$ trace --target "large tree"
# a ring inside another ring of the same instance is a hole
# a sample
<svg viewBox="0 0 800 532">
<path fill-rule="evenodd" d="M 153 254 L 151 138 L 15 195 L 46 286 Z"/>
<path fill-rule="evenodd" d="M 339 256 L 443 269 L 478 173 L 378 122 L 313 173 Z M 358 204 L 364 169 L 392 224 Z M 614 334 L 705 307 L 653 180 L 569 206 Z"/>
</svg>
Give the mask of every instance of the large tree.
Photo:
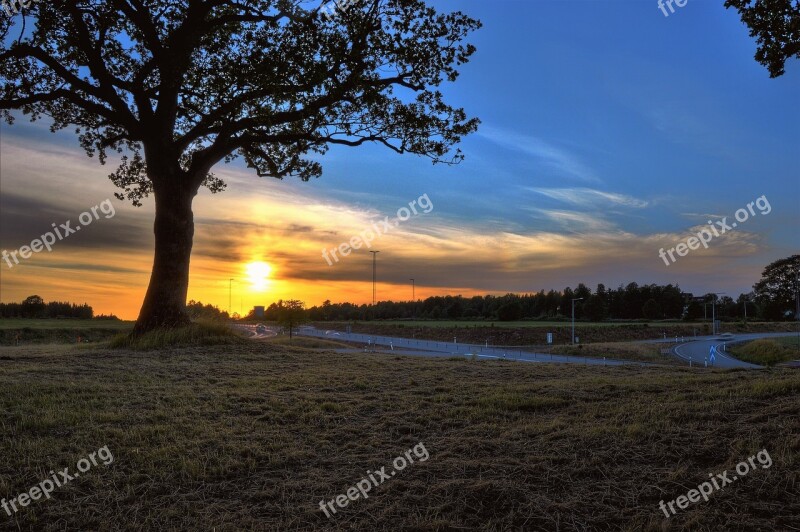
<svg viewBox="0 0 800 532">
<path fill-rule="evenodd" d="M 322 6 L 320 0 L 55 0 L 35 2 L 13 17 L 0 16 L 0 109 L 9 124 L 20 111 L 36 119 L 49 116 L 52 131 L 74 127 L 86 152 L 104 162 L 108 152 L 122 153 L 121 164 L 109 177 L 123 192 L 116 195 L 138 206 L 151 193 L 155 203 L 155 256 L 150 282 L 134 332 L 187 324 L 186 301 L 194 229 L 192 202 L 202 185 L 217 193 L 226 185 L 210 172 L 217 163 L 240 157 L 261 177 L 296 176 L 304 180 L 322 175 L 320 158 L 333 144 L 353 147 L 376 142 L 400 154 L 411 153 L 449 164 L 461 161 L 462 154 L 454 148 L 463 136 L 476 130 L 478 121 L 446 103 L 437 87 L 458 77 L 458 69 L 475 51 L 463 39 L 481 23 L 460 13 L 440 14 L 420 0 L 360 0 Z"/>
<path fill-rule="evenodd" d="M 751 36 L 756 38 L 758 46 L 754 59 L 769 69 L 770 77 L 777 77 L 783 75 L 786 61 L 792 57 L 800 58 L 800 0 L 725 0 L 725 7 L 737 9 L 743 22 L 748 26 Z"/>
<path fill-rule="evenodd" d="M 763 271 L 761 280 L 754 285 L 755 298 L 762 310 L 764 317 L 771 319 L 781 319 L 788 312 L 796 312 L 798 294 L 800 290 L 800 255 L 795 255 L 775 261 L 766 266 Z M 800 319 L 800 315 L 795 317 Z"/>
</svg>

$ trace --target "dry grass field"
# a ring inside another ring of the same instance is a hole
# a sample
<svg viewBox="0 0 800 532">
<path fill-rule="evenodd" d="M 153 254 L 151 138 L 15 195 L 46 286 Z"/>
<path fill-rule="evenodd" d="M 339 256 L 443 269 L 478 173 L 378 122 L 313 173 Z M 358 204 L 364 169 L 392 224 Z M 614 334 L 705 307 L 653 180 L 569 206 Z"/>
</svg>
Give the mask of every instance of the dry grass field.
<svg viewBox="0 0 800 532">
<path fill-rule="evenodd" d="M 1 347 L 0 357 L 0 497 L 11 499 L 47 478 L 50 470 L 74 469 L 80 459 L 107 445 L 115 462 L 97 466 L 53 492 L 52 499 L 35 501 L 11 516 L 0 509 L 0 528 L 7 530 L 613 530 L 800 530 L 800 372 L 783 369 L 723 372 L 664 367 L 592 367 L 318 352 L 305 347 L 255 343 L 150 351 L 64 346 Z M 667 519 L 658 507 L 659 500 L 671 500 L 765 448 L 774 461 L 770 469 L 760 469 Z M 431 457 L 412 465 L 328 519 L 320 510 L 319 501 L 332 499 L 422 441 Z"/>
</svg>

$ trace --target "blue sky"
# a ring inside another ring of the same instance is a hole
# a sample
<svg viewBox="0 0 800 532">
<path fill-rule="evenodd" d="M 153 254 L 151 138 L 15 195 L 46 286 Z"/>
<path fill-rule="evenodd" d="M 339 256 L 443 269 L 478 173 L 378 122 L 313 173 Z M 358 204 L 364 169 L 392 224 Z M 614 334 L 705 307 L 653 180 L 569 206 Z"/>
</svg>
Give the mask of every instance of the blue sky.
<svg viewBox="0 0 800 532">
<path fill-rule="evenodd" d="M 363 153 L 335 152 L 319 187 L 346 201 L 355 190 L 384 195 L 387 210 L 410 188 L 425 190 L 438 199 L 437 211 L 465 223 L 525 232 L 581 232 L 602 221 L 633 235 L 679 233 L 708 220 L 707 214 L 729 216 L 752 200 L 765 194 L 775 210 L 762 219 L 750 219 L 747 230 L 757 233 L 761 248 L 755 256 L 737 256 L 735 264 L 761 265 L 796 251 L 800 187 L 800 107 L 795 103 L 800 81 L 800 65 L 790 62 L 785 75 L 774 80 L 753 58 L 756 45 L 734 11 L 724 9 L 722 2 L 692 1 L 666 18 L 653 1 L 617 2 L 525 1 L 467 2 L 435 2 L 442 10 L 455 5 L 483 21 L 485 27 L 472 38 L 479 51 L 456 84 L 445 89 L 450 99 L 484 121 L 479 134 L 466 140 L 463 147 L 468 159 L 456 168 L 432 168 L 424 161 L 395 160 L 377 148 Z M 670 277 L 657 262 L 637 268 L 646 278 L 664 280 Z M 541 211 L 555 210 L 586 216 L 585 224 L 574 218 L 554 220 Z M 392 163 L 375 174 L 374 167 L 388 158 Z M 567 194 L 585 199 L 577 203 L 563 200 Z"/>
<path fill-rule="evenodd" d="M 324 177 L 311 182 L 260 180 L 238 163 L 214 169 L 231 184 L 221 198 L 198 197 L 195 216 L 212 224 L 232 223 L 258 198 L 271 221 L 268 225 L 249 219 L 255 232 L 286 224 L 305 224 L 305 238 L 314 242 L 295 251 L 261 251 L 287 281 L 311 283 L 303 293 L 311 305 L 325 299 L 368 301 L 372 293 L 364 274 L 368 253 L 332 268 L 320 263 L 318 248 L 335 246 L 368 220 L 391 213 L 424 193 L 436 206 L 432 214 L 413 218 L 381 243 L 383 293 L 393 295 L 412 277 L 417 277 L 421 297 L 437 293 L 474 293 L 558 289 L 579 283 L 677 282 L 687 291 L 740 293 L 749 289 L 767 263 L 798 252 L 800 217 L 800 108 L 800 62 L 789 61 L 786 74 L 774 80 L 753 58 L 756 45 L 734 11 L 724 9 L 722 1 L 692 0 L 666 18 L 653 1 L 439 1 L 431 2 L 442 11 L 459 9 L 481 20 L 485 26 L 470 38 L 479 49 L 456 83 L 442 87 L 448 101 L 482 120 L 480 131 L 461 145 L 467 159 L 457 167 L 434 166 L 426 159 L 395 155 L 382 147 L 334 148 L 324 157 Z M 69 165 L 84 177 L 100 202 L 114 191 L 105 177 L 111 170 L 83 157 L 71 133 L 49 134 L 43 127 L 20 125 L 2 130 L 3 194 L 31 195 L 39 185 L 42 205 L 86 195 L 79 184 L 64 178 L 56 198 L 51 182 L 53 170 Z M 672 247 L 712 219 L 728 216 L 762 195 L 769 199 L 771 213 L 751 217 L 738 228 L 667 267 L 658 256 L 659 249 Z M 213 277 L 227 278 L 246 257 L 239 251 L 206 272 L 193 273 L 192 288 L 221 305 L 228 288 Z M 22 273 L 3 271 L 3 301 L 26 295 L 32 285 Z M 119 202 L 119 223 L 149 231 L 152 208 L 134 209 Z M 3 232 L 3 248 L 15 248 L 36 235 Z M 150 270 L 142 260 L 139 273 L 122 284 L 134 290 Z M 53 160 L 31 161 L 29 152 L 33 150 L 55 152 Z M 213 234 L 198 228 L 196 254 Z M 286 286 L 272 294 L 254 295 L 252 303 L 291 292 Z M 145 254 L 151 244 L 143 237 L 140 250 Z M 75 213 L 86 208 L 74 199 Z M 13 224 L 6 214 L 2 225 Z"/>
</svg>

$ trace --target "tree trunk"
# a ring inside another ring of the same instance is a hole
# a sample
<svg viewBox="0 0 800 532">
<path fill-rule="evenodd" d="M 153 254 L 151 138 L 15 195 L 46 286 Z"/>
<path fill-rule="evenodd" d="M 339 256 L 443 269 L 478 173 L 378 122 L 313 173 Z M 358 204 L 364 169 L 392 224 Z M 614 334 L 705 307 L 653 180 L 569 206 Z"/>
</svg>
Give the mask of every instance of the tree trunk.
<svg viewBox="0 0 800 532">
<path fill-rule="evenodd" d="M 154 186 L 156 211 L 154 224 L 155 244 L 154 262 L 149 285 L 141 310 L 133 331 L 134 336 L 159 328 L 174 328 L 189 325 L 191 322 L 186 311 L 186 301 L 188 289 L 190 260 L 194 231 L 192 204 L 196 191 L 186 186 L 181 180 L 172 179 L 173 186 Z"/>
</svg>

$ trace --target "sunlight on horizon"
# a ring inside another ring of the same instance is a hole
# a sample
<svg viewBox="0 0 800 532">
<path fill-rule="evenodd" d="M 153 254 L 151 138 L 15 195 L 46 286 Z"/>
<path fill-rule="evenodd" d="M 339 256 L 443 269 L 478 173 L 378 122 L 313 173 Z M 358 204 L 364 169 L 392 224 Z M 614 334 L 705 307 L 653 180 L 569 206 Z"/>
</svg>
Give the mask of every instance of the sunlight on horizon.
<svg viewBox="0 0 800 532">
<path fill-rule="evenodd" d="M 268 263 L 261 261 L 254 261 L 245 265 L 246 278 L 250 284 L 250 290 L 257 292 L 264 292 L 270 287 L 271 283 L 269 278 L 272 272 L 272 268 Z"/>
</svg>

